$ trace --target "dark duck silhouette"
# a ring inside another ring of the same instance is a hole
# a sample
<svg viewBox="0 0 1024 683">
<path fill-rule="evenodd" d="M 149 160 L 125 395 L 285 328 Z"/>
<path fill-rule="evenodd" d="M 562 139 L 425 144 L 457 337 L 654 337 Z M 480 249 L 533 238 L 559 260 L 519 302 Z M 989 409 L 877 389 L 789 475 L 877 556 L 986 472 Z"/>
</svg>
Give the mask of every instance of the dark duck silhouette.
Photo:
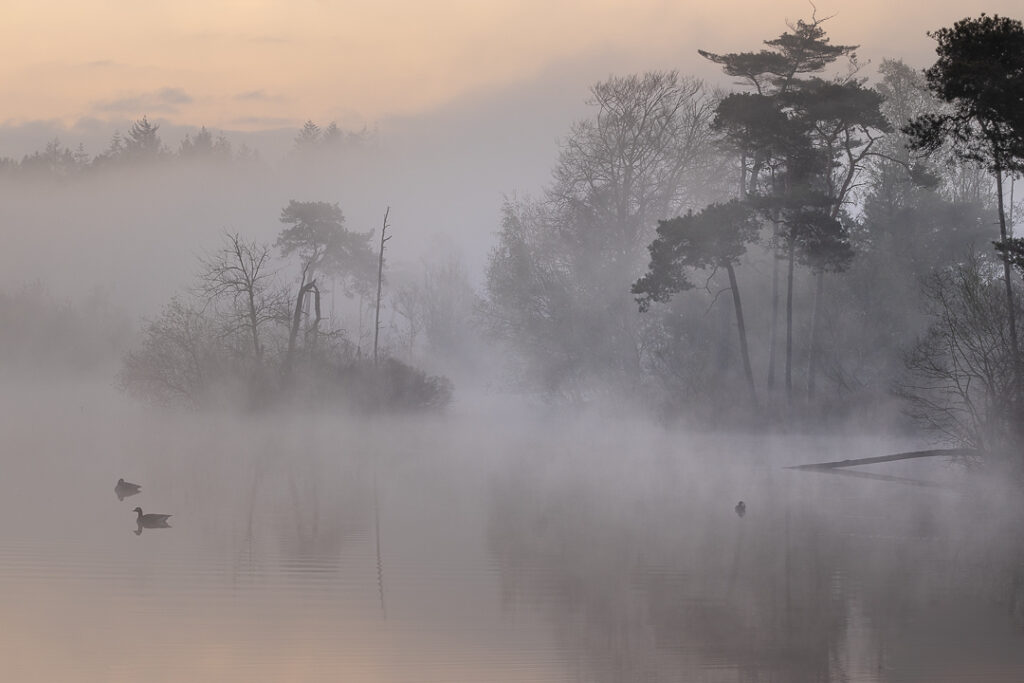
<svg viewBox="0 0 1024 683">
<path fill-rule="evenodd" d="M 127 482 L 122 478 L 120 478 L 115 487 L 115 493 L 120 501 L 122 501 L 127 497 L 138 494 L 141 490 L 141 486 L 133 483 Z"/>
<path fill-rule="evenodd" d="M 136 507 L 133 511 L 137 513 L 137 524 L 140 530 L 143 528 L 171 528 L 167 521 L 171 515 L 161 514 L 143 514 L 141 507 Z"/>
<path fill-rule="evenodd" d="M 744 517 L 746 510 L 746 504 L 741 500 L 735 505 L 734 509 L 736 513 L 740 518 Z"/>
</svg>

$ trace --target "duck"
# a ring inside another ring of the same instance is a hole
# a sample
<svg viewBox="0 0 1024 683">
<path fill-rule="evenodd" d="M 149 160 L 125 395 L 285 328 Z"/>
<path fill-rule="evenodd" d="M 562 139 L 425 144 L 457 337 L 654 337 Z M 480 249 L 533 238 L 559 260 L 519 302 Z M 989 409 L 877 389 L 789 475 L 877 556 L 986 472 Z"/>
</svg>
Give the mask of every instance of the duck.
<svg viewBox="0 0 1024 683">
<path fill-rule="evenodd" d="M 746 506 L 745 502 L 741 500 L 735 505 L 734 510 L 739 517 L 742 518 L 744 517 L 746 510 Z"/>
<path fill-rule="evenodd" d="M 136 507 L 133 511 L 137 513 L 137 523 L 140 528 L 171 528 L 167 521 L 171 515 L 167 514 L 143 514 L 141 507 Z"/>
<path fill-rule="evenodd" d="M 141 486 L 133 483 L 127 482 L 122 478 L 119 479 L 115 487 L 115 493 L 120 501 L 122 501 L 127 497 L 138 494 L 141 490 Z"/>
</svg>

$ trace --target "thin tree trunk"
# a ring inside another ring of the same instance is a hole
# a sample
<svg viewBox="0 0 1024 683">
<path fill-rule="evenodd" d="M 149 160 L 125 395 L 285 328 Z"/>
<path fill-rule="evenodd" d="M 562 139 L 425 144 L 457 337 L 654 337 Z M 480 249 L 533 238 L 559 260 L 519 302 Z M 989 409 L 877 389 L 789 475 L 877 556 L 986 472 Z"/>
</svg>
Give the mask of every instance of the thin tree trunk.
<svg viewBox="0 0 1024 683">
<path fill-rule="evenodd" d="M 824 271 L 819 271 L 816 275 L 816 283 L 812 317 L 811 336 L 810 341 L 808 367 L 808 401 L 813 402 L 816 391 L 816 378 L 818 362 L 818 346 L 820 311 L 823 294 Z"/>
<path fill-rule="evenodd" d="M 786 307 L 786 351 L 785 374 L 785 387 L 788 404 L 792 405 L 793 400 L 792 377 L 792 352 L 793 286 L 795 259 L 795 240 L 790 237 L 788 248 L 787 296 Z"/>
<path fill-rule="evenodd" d="M 379 323 L 381 299 L 382 287 L 382 278 L 384 259 L 385 242 L 391 238 L 386 236 L 386 231 L 388 226 L 387 221 L 390 207 L 387 207 L 385 212 L 382 229 L 379 256 L 375 322 L 373 352 L 374 366 L 378 364 L 378 351 Z"/>
<path fill-rule="evenodd" d="M 1011 347 L 1013 358 L 1014 380 L 1014 388 L 1011 399 L 1015 407 L 1020 404 L 1021 392 L 1021 370 L 1020 353 L 1017 336 L 1016 319 L 1011 277 L 1011 269 L 1008 249 L 1004 248 L 1002 254 L 1006 295 L 1008 310 L 1008 317 Z M 1001 241 L 1004 247 L 1009 246 L 1004 206 L 1003 189 L 1003 176 L 1001 168 L 996 167 L 997 194 Z"/>
<path fill-rule="evenodd" d="M 749 356 L 747 338 L 740 294 L 734 269 L 731 263 L 725 264 L 732 293 L 741 353 L 750 394 L 751 405 L 757 408 L 757 401 L 756 390 Z"/>
</svg>

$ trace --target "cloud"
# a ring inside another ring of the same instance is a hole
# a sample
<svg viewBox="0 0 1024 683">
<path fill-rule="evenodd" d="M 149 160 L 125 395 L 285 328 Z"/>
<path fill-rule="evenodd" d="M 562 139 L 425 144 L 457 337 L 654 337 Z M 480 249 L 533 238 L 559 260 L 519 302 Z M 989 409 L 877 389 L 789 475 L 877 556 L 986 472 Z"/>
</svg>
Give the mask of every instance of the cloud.
<svg viewBox="0 0 1024 683">
<path fill-rule="evenodd" d="M 282 96 L 269 94 L 262 90 L 253 90 L 236 94 L 233 99 L 240 101 L 280 102 L 284 102 L 286 98 Z"/>
<path fill-rule="evenodd" d="M 110 100 L 99 101 L 92 106 L 95 111 L 109 113 L 125 113 L 136 114 L 148 112 L 173 113 L 179 111 L 179 105 L 192 103 L 195 99 L 181 88 L 166 87 L 155 91 L 133 94 Z"/>
<path fill-rule="evenodd" d="M 164 88 L 156 92 L 157 96 L 163 101 L 176 104 L 184 104 L 193 102 L 193 98 L 180 88 Z"/>
</svg>

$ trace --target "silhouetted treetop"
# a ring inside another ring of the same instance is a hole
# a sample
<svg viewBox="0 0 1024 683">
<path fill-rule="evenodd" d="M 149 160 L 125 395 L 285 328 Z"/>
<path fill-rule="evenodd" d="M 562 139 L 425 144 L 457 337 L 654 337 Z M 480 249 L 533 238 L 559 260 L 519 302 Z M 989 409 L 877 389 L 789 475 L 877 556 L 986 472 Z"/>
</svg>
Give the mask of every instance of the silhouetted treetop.
<svg viewBox="0 0 1024 683">
<path fill-rule="evenodd" d="M 731 76 L 743 78 L 763 94 L 768 83 L 779 89 L 785 89 L 788 83 L 798 75 L 818 72 L 844 55 L 855 61 L 857 45 L 832 45 L 821 26 L 825 19 L 813 19 L 810 23 L 800 20 L 794 25 L 790 25 L 790 31 L 763 43 L 773 49 L 754 52 L 717 54 L 698 49 L 700 55 L 722 66 L 725 73 Z"/>
<path fill-rule="evenodd" d="M 855 57 L 855 50 L 860 46 L 854 45 L 832 45 L 821 26 L 827 19 L 815 19 L 808 23 L 798 19 L 795 26 L 790 25 L 791 32 L 781 34 L 777 39 L 765 41 L 765 44 L 776 49 L 790 60 L 792 65 L 790 73 L 781 74 L 790 77 L 798 73 L 811 73 L 819 71 L 829 64 L 844 56 Z"/>
<path fill-rule="evenodd" d="M 1024 27 L 1019 20 L 983 15 L 976 19 L 963 19 L 950 28 L 944 28 L 929 34 L 937 40 L 937 62 L 924 72 L 929 88 L 938 98 L 952 105 L 950 111 L 920 115 L 904 128 L 914 148 L 931 153 L 950 141 L 959 157 L 981 163 L 991 170 L 1016 171 L 1024 170 Z"/>
<path fill-rule="evenodd" d="M 374 258 L 369 243 L 372 233 L 351 232 L 345 228 L 345 218 L 339 205 L 321 201 L 303 202 L 291 200 L 281 213 L 280 222 L 290 226 L 282 230 L 275 244 L 285 257 L 295 253 L 301 260 L 304 273 L 311 275 L 315 271 L 324 271 L 349 278 L 356 283 L 372 280 Z"/>
<path fill-rule="evenodd" d="M 1021 21 L 995 15 L 990 17 L 983 14 L 977 19 L 966 18 L 955 23 L 953 28 L 943 28 L 929 35 L 937 40 L 937 62 L 924 72 L 929 85 L 938 96 L 947 101 L 962 100 L 961 106 L 970 103 L 976 115 L 1001 116 L 1015 108 L 1020 115 L 1020 107 L 1024 102 L 1024 28 Z"/>
<path fill-rule="evenodd" d="M 179 157 L 187 159 L 207 159 L 214 158 L 229 160 L 232 156 L 232 146 L 222 133 L 215 138 L 204 125 L 193 137 L 187 133 L 180 144 Z"/>
<path fill-rule="evenodd" d="M 298 150 L 308 149 L 316 147 L 321 141 L 321 128 L 311 120 L 307 120 L 300 131 L 296 136 L 294 140 L 295 149 Z"/>
<path fill-rule="evenodd" d="M 163 153 L 162 144 L 157 132 L 160 126 L 151 124 L 146 116 L 133 123 L 125 140 L 125 153 L 130 159 L 147 161 L 156 159 Z"/>
</svg>

